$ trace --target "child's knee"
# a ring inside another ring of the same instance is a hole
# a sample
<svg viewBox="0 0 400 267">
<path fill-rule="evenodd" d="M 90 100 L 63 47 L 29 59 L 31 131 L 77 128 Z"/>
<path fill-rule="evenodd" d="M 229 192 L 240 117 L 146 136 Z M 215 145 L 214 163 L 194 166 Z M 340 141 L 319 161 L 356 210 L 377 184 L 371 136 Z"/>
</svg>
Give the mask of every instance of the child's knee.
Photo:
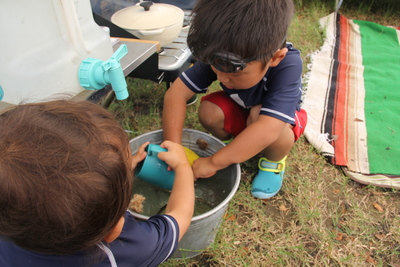
<svg viewBox="0 0 400 267">
<path fill-rule="evenodd" d="M 248 126 L 254 122 L 258 120 L 261 107 L 261 103 L 260 105 L 257 105 L 251 108 L 249 115 L 247 119 L 246 127 L 247 126 Z"/>
<path fill-rule="evenodd" d="M 199 108 L 198 113 L 199 120 L 202 125 L 213 126 L 217 126 L 224 123 L 224 114 L 221 108 L 217 105 L 209 101 L 202 101 Z"/>
</svg>

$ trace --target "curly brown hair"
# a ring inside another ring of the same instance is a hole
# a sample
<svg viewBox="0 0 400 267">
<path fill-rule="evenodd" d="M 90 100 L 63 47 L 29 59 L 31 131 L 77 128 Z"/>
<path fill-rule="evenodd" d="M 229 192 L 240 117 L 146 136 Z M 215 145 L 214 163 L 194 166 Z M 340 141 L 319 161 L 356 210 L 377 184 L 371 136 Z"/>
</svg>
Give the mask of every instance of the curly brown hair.
<svg viewBox="0 0 400 267">
<path fill-rule="evenodd" d="M 126 211 L 130 201 L 133 174 L 129 162 L 129 137 L 108 111 L 92 103 L 85 101 L 76 102 L 63 100 L 20 105 L 0 114 L 0 236 L 23 248 L 38 252 L 64 255 L 91 248 L 105 237 Z"/>
<path fill-rule="evenodd" d="M 194 55 L 200 60 L 204 62 L 211 62 L 215 52 L 227 52 L 236 54 L 243 58 L 257 58 L 263 63 L 267 63 L 276 51 L 281 48 L 286 38 L 288 28 L 294 13 L 294 6 L 292 0 L 198 0 L 192 11 L 193 16 L 187 40 L 189 47 Z"/>
</svg>

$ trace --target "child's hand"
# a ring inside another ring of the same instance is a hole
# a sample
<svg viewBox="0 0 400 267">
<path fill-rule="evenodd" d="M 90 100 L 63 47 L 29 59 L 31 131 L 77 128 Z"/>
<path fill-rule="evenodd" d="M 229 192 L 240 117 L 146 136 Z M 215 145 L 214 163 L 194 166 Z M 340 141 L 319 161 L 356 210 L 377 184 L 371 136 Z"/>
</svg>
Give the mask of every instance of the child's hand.
<svg viewBox="0 0 400 267">
<path fill-rule="evenodd" d="M 192 168 L 193 168 L 194 177 L 195 179 L 200 178 L 208 178 L 214 175 L 219 170 L 211 161 L 211 157 L 201 157 L 194 161 Z"/>
<path fill-rule="evenodd" d="M 136 168 L 137 164 L 141 161 L 144 160 L 147 154 L 145 151 L 146 146 L 151 142 L 146 142 L 140 146 L 136 154 L 132 156 L 131 161 L 132 170 Z"/>
<path fill-rule="evenodd" d="M 168 150 L 167 152 L 159 152 L 158 154 L 158 158 L 164 161 L 168 164 L 168 166 L 174 170 L 179 166 L 182 164 L 189 164 L 185 151 L 182 145 L 169 141 L 164 141 L 160 146 Z"/>
</svg>

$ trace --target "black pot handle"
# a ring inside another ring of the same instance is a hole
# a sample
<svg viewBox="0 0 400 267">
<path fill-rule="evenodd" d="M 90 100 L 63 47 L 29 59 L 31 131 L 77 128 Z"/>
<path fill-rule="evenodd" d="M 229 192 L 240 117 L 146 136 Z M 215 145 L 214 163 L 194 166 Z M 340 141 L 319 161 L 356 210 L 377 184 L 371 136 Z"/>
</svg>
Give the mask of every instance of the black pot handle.
<svg viewBox="0 0 400 267">
<path fill-rule="evenodd" d="M 141 6 L 146 10 L 144 11 L 149 11 L 151 6 L 153 5 L 153 2 L 151 1 L 142 1 L 141 3 L 140 1 L 140 6 Z"/>
</svg>

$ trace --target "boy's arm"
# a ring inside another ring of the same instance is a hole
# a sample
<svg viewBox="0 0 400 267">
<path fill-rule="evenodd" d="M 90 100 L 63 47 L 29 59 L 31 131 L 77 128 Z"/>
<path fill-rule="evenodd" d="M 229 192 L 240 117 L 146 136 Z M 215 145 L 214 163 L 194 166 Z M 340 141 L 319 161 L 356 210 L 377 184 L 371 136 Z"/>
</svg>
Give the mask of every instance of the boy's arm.
<svg viewBox="0 0 400 267">
<path fill-rule="evenodd" d="M 164 104 L 162 120 L 163 134 L 163 139 L 172 141 L 177 143 L 181 143 L 182 135 L 182 131 L 186 114 L 186 103 L 195 93 L 190 90 L 182 81 L 180 78 L 177 78 L 170 88 L 166 92 L 164 98 Z"/>
<path fill-rule="evenodd" d="M 212 176 L 219 170 L 227 167 L 232 164 L 241 163 L 249 159 L 257 154 L 277 140 L 283 130 L 286 123 L 276 118 L 264 115 L 260 115 L 257 121 L 251 124 L 236 137 L 234 138 L 232 142 L 218 151 L 213 155 L 209 157 L 203 157 L 196 160 L 192 166 L 195 178 L 206 178 Z"/>
<path fill-rule="evenodd" d="M 165 141 L 160 145 L 168 150 L 168 152 L 161 152 L 158 154 L 159 158 L 165 161 L 175 172 L 175 177 L 173 187 L 168 202 L 165 213 L 175 218 L 179 226 L 179 240 L 182 238 L 190 225 L 194 210 L 194 201 L 195 197 L 194 188 L 194 181 L 192 169 L 187 159 L 186 154 L 182 146 L 169 141 Z"/>
</svg>

